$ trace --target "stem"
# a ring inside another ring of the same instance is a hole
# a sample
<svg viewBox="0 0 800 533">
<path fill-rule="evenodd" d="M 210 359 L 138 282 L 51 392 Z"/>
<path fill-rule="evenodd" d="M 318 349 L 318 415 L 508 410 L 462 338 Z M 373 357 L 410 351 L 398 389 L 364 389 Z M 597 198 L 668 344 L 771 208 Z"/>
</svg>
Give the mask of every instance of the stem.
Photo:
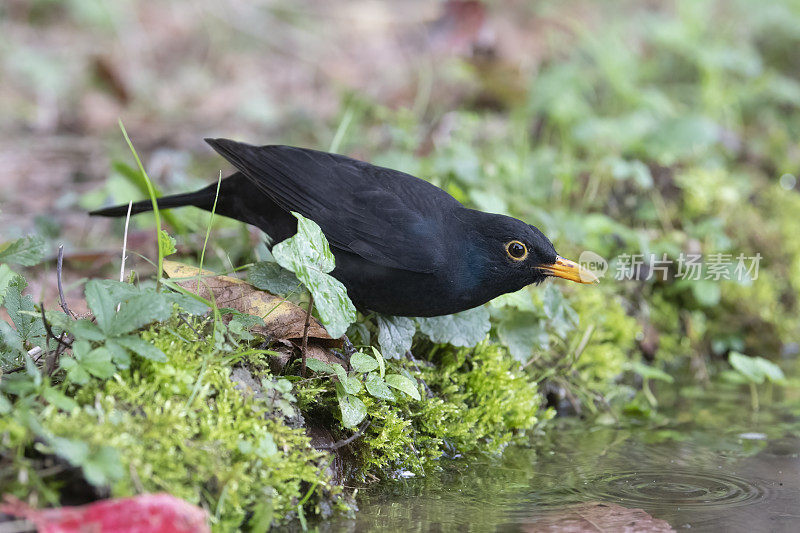
<svg viewBox="0 0 800 533">
<path fill-rule="evenodd" d="M 310 324 L 311 313 L 313 308 L 314 301 L 313 294 L 310 294 L 310 296 L 306 314 L 302 342 L 301 354 L 302 358 L 301 367 L 301 374 L 304 378 L 306 375 L 307 346 L 308 336 L 308 332 Z"/>
</svg>

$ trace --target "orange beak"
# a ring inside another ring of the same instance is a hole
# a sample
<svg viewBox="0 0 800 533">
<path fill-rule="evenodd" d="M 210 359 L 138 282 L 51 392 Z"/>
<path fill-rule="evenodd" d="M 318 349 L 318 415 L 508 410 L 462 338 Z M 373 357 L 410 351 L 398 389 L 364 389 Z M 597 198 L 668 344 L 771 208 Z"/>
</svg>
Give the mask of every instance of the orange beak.
<svg viewBox="0 0 800 533">
<path fill-rule="evenodd" d="M 582 267 L 578 264 L 572 261 L 566 259 L 560 256 L 557 256 L 556 262 L 551 265 L 542 265 L 538 267 L 549 275 L 572 281 L 586 284 L 595 283 L 599 283 L 599 279 L 590 271 Z"/>
</svg>

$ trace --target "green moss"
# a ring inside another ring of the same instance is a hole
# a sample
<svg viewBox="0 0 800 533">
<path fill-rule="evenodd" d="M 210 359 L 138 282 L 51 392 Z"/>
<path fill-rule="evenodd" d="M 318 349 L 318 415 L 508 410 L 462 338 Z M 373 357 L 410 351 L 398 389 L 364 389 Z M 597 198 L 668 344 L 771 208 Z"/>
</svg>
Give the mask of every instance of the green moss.
<svg viewBox="0 0 800 533">
<path fill-rule="evenodd" d="M 496 453 L 512 442 L 519 442 L 543 420 L 552 417 L 551 411 L 541 412 L 541 400 L 535 380 L 528 374 L 519 371 L 519 364 L 511 359 L 504 347 L 489 343 L 483 343 L 473 349 L 460 349 L 441 347 L 432 358 L 433 366 L 426 366 L 410 374 L 423 380 L 434 396 L 418 402 L 400 398 L 395 406 L 384 405 L 373 411 L 368 404 L 373 422 L 359 446 L 363 472 L 377 471 L 389 476 L 399 468 L 421 473 L 443 454 L 478 452 Z M 365 397 L 363 401 L 373 403 L 372 399 Z"/>
<path fill-rule="evenodd" d="M 277 518 L 290 517 L 309 487 L 313 487 L 312 507 L 335 492 L 326 469 L 330 456 L 312 448 L 304 430 L 290 428 L 272 413 L 264 401 L 241 393 L 230 378 L 231 365 L 203 343 L 186 343 L 170 325 L 142 333 L 144 337 L 169 355 L 166 363 L 155 363 L 137 358 L 129 371 L 121 372 L 108 381 L 95 380 L 73 391 L 80 407 L 67 413 L 48 406 L 38 415 L 41 425 L 56 436 L 87 442 L 92 450 L 108 445 L 119 452 L 123 476 L 110 488 L 113 496 L 127 496 L 142 491 L 150 492 L 165 491 L 208 509 L 215 530 L 226 531 L 238 528 L 250 512 L 270 502 Z M 8 442 L 28 443 L 33 436 L 22 426 L 7 421 L 0 430 Z M 191 330 L 180 330 L 184 337 L 192 336 Z"/>
</svg>

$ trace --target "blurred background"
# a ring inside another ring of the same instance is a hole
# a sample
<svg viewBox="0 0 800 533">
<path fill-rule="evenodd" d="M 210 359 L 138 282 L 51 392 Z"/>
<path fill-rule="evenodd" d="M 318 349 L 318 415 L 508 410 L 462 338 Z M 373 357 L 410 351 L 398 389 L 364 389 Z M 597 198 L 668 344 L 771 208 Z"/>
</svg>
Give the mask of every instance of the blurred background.
<svg viewBox="0 0 800 533">
<path fill-rule="evenodd" d="M 222 136 L 259 144 L 292 144 L 343 153 L 425 177 L 474 208 L 512 214 L 540 227 L 567 257 L 590 249 L 613 262 L 621 254 L 665 254 L 674 261 L 682 253 L 763 255 L 758 280 L 692 282 L 640 273 L 635 280 L 603 283 L 592 302 L 574 302 L 580 313 L 601 309 L 610 296 L 638 326 L 611 333 L 600 381 L 615 374 L 632 349 L 649 359 L 694 360 L 695 353 L 724 355 L 732 349 L 787 356 L 797 352 L 795 315 L 800 287 L 800 241 L 797 236 L 800 113 L 800 3 L 795 1 L 484 1 L 284 1 L 4 0 L 0 16 L 0 242 L 34 232 L 65 246 L 67 289 L 80 312 L 81 279 L 114 273 L 121 246 L 122 222 L 87 218 L 86 210 L 145 197 L 117 122 L 121 117 L 156 186 L 164 193 L 199 188 L 230 168 L 203 143 L 204 136 Z M 210 241 L 216 267 L 227 268 L 258 259 L 260 235 L 236 223 L 217 221 Z M 178 237 L 180 255 L 193 257 L 202 246 L 207 215 L 190 209 L 175 212 L 167 222 Z M 154 256 L 152 220 L 136 218 L 128 246 L 144 255 Z M 53 272 L 41 268 L 28 274 L 31 291 L 54 303 Z M 145 275 L 151 267 L 132 256 L 132 266 Z M 589 318 L 621 322 L 622 317 Z"/>
</svg>

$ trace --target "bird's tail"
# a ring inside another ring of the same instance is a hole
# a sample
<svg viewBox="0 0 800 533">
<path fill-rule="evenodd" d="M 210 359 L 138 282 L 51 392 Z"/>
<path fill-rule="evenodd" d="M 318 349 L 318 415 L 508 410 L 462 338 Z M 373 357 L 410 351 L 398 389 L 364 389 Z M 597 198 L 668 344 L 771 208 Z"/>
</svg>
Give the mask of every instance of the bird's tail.
<svg viewBox="0 0 800 533">
<path fill-rule="evenodd" d="M 194 206 L 211 211 L 213 207 L 214 202 L 217 192 L 217 183 L 213 183 L 207 187 L 190 193 L 179 194 L 158 198 L 157 203 L 159 209 L 165 209 L 186 206 Z M 89 214 L 94 216 L 115 217 L 123 217 L 127 215 L 128 209 L 128 204 L 120 205 L 91 211 Z M 153 210 L 153 206 L 151 200 L 145 200 L 134 202 L 131 207 L 131 215 Z"/>
</svg>

